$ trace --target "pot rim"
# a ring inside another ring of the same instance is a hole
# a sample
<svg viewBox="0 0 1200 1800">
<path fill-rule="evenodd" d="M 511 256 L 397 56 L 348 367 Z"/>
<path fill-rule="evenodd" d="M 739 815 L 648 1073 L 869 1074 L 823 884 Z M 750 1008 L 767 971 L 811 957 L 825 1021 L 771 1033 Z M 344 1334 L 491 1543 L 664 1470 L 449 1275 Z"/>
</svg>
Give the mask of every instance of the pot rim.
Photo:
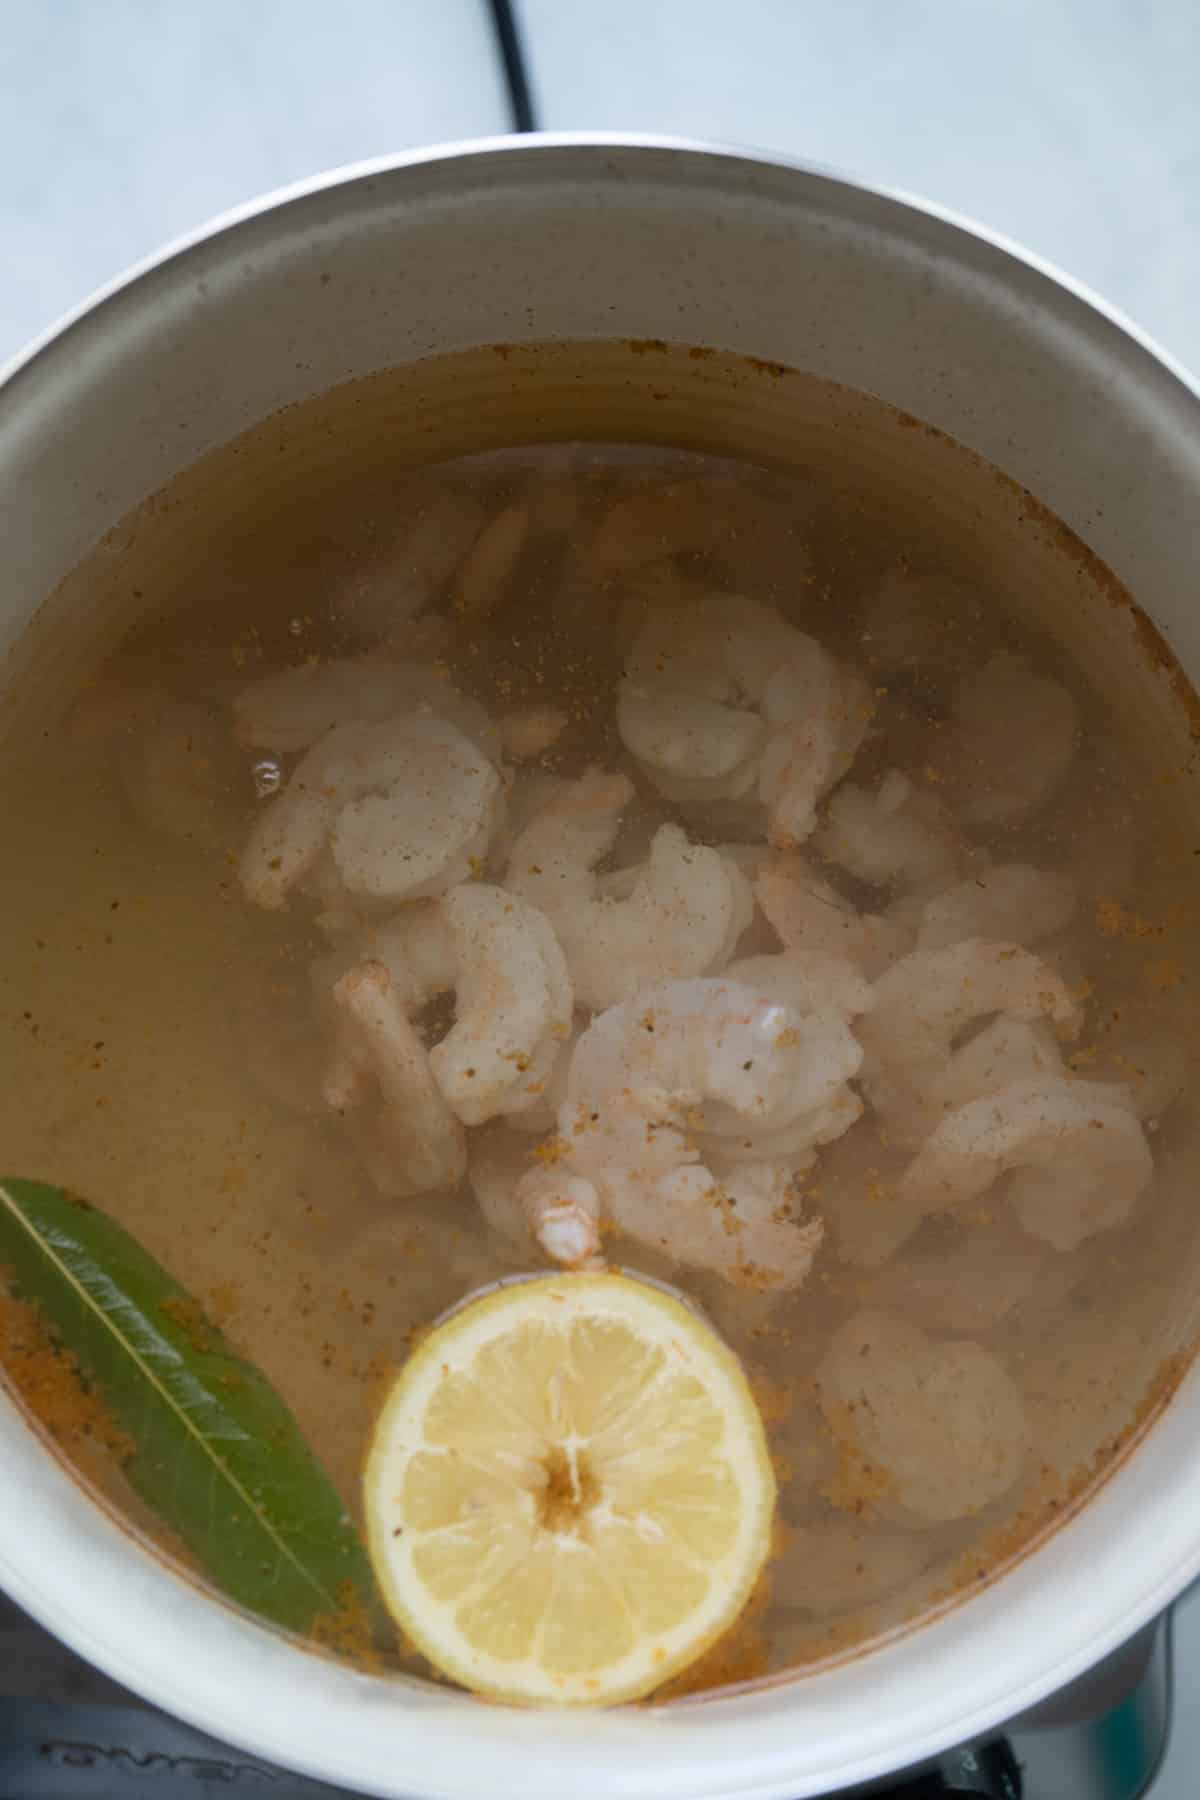
<svg viewBox="0 0 1200 1800">
<path fill-rule="evenodd" d="M 618 149 L 678 152 L 792 170 L 922 214 L 978 240 L 1031 269 L 1107 320 L 1168 370 L 1195 397 L 1200 400 L 1200 378 L 1122 310 L 1078 278 L 1009 235 L 911 190 L 879 184 L 832 164 L 729 140 L 640 132 L 574 130 L 495 134 L 447 140 L 341 164 L 268 190 L 217 213 L 124 268 L 63 313 L 0 364 L 0 388 L 75 325 L 144 276 L 190 250 L 264 214 L 328 190 L 405 168 L 492 155 L 518 149 Z"/>
<path fill-rule="evenodd" d="M 565 1769 L 578 1800 L 695 1800 L 695 1796 L 777 1800 L 873 1780 L 919 1764 L 953 1743 L 978 1738 L 1076 1678 L 1162 1611 L 1200 1569 L 1200 1530 L 1185 1531 L 1161 1498 L 1154 1530 L 1156 1484 L 1139 1476 L 1139 1458 L 1159 1423 L 1081 1511 L 1097 1525 L 1129 1505 L 1130 1485 L 1150 1525 L 1114 1611 L 1115 1589 L 1102 1593 L 1093 1616 L 1044 1614 L 1026 1634 L 1012 1625 L 1013 1595 L 1022 1588 L 1031 1616 L 1062 1562 L 1071 1520 L 1031 1557 L 980 1593 L 862 1656 L 767 1690 L 716 1697 L 676 1708 L 593 1713 L 523 1713 L 488 1707 L 457 1693 L 364 1676 L 313 1655 L 190 1586 L 97 1506 L 22 1424 L 29 1445 L 17 1478 L 0 1482 L 0 1578 L 19 1603 L 83 1656 L 168 1711 L 276 1762 L 349 1787 L 402 1796 L 416 1780 L 420 1793 L 460 1800 L 481 1792 L 512 1757 L 531 1800 L 560 1793 Z M 107 282 L 0 368 L 0 399 L 11 398 L 11 379 L 60 347 L 78 325 L 185 252 L 313 195 L 416 167 L 537 151 L 645 151 L 788 172 L 925 217 L 1032 270 L 1116 330 L 1199 402 L 1200 390 L 1186 369 L 1120 312 L 1045 260 L 954 211 L 799 158 L 667 135 L 614 132 L 557 132 L 469 139 L 356 162 L 276 189 L 217 215 Z M 43 1555 L 13 1555 L 28 1535 L 41 1535 Z M 1193 1367 L 1179 1393 L 1200 1394 L 1200 1373 Z M 914 1686 L 913 1644 L 922 1646 L 923 1675 Z M 1200 1465 L 1187 1478 L 1200 1514 Z M 9 1432 L 21 1415 L 5 1400 Z M 1030 1585 L 1029 1561 L 1042 1572 Z"/>
</svg>

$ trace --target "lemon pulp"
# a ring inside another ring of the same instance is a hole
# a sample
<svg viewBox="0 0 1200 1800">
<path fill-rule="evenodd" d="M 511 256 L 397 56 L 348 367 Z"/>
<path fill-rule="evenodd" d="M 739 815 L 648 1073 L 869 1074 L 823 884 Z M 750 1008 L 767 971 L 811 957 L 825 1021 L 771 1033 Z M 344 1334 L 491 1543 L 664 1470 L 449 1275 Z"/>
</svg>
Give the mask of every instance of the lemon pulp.
<svg viewBox="0 0 1200 1800">
<path fill-rule="evenodd" d="M 432 1664 L 473 1690 L 516 1701 L 607 1704 L 639 1697 L 694 1660 L 733 1623 L 743 1607 L 768 1553 L 776 1490 L 761 1421 L 738 1359 L 686 1305 L 657 1289 L 617 1274 L 565 1275 L 519 1281 L 470 1304 L 433 1330 L 399 1373 L 376 1423 L 364 1476 L 370 1552 L 387 1601 L 402 1627 Z"/>
</svg>

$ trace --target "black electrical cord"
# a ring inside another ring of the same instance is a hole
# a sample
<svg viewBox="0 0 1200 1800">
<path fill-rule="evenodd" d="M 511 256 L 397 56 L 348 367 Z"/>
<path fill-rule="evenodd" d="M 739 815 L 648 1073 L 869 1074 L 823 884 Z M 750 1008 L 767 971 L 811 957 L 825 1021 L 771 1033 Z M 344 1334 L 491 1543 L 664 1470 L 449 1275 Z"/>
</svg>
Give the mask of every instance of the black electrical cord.
<svg viewBox="0 0 1200 1800">
<path fill-rule="evenodd" d="M 534 132 L 537 127 L 529 80 L 518 23 L 510 0 L 489 0 L 489 7 L 504 71 L 514 130 L 519 133 Z"/>
</svg>

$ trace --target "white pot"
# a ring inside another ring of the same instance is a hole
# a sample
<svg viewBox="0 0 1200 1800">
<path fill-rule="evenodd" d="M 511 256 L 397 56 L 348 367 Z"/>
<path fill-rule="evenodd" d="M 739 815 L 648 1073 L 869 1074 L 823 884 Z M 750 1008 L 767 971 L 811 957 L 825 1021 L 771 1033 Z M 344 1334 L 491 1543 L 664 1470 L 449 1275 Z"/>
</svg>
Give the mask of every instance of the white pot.
<svg viewBox="0 0 1200 1800">
<path fill-rule="evenodd" d="M 178 470 L 270 411 L 352 377 L 451 348 L 559 337 L 657 338 L 717 346 L 824 374 L 928 420 L 1005 469 L 1070 524 L 1131 588 L 1194 676 L 1200 672 L 1200 407 L 1190 385 L 1124 323 L 1031 260 L 943 215 L 808 169 L 669 143 L 543 137 L 406 156 L 306 184 L 230 215 L 106 292 L 11 368 L 0 396 L 0 632 L 7 642 L 103 531 Z M 1193 1371 L 1142 1443 L 1075 1518 L 998 1581 L 927 1625 L 848 1663 L 766 1691 L 663 1709 L 581 1714 L 505 1711 L 448 1691 L 363 1676 L 306 1653 L 196 1591 L 130 1539 L 77 1488 L 7 1403 L 0 1410 L 0 1581 L 23 1606 L 83 1655 L 160 1706 L 237 1745 L 353 1789 L 380 1795 L 675 1800 L 728 1796 L 797 1800 L 907 1767 L 1028 1709 L 1111 1651 L 1168 1604 L 1200 1569 L 1200 1385 Z"/>
</svg>

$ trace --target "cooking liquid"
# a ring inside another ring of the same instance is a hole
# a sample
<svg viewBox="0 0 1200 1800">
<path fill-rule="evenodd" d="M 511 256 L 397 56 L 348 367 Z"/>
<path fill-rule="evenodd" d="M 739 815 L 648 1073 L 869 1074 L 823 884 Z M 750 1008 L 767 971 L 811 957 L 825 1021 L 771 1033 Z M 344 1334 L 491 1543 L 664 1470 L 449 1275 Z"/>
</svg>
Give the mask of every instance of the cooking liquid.
<svg viewBox="0 0 1200 1800">
<path fill-rule="evenodd" d="M 1113 681 L 1123 655 L 1093 631 L 1085 662 L 1062 646 L 1120 610 L 1100 574 L 1031 518 L 1022 559 L 998 554 L 986 520 L 1015 503 L 994 471 L 873 402 L 791 376 L 792 407 L 812 425 L 756 444 L 691 421 L 661 435 L 684 448 L 584 440 L 611 421 L 527 407 L 503 446 L 502 411 L 484 453 L 452 456 L 449 441 L 391 449 L 385 428 L 405 395 L 384 375 L 268 422 L 178 480 L 96 548 L 19 653 L 0 770 L 7 847 L 0 876 L 0 1049 L 12 1074 L 0 1092 L 4 1167 L 74 1187 L 111 1212 L 189 1287 L 278 1388 L 353 1511 L 366 1439 L 383 1384 L 418 1331 L 468 1292 L 519 1266 L 484 1229 L 470 1190 L 391 1202 L 375 1191 L 338 1120 L 310 1102 L 321 1051 L 308 1001 L 308 965 L 327 947 L 302 896 L 278 914 L 253 907 L 239 888 L 238 859 L 256 814 L 296 761 L 234 744 L 229 703 L 253 679 L 313 659 L 378 653 L 412 595 L 407 532 L 436 487 L 473 495 L 487 514 L 526 505 L 532 527 L 509 584 L 486 617 L 456 611 L 450 582 L 391 645 L 438 666 L 497 717 L 529 705 L 562 707 L 567 728 L 536 766 L 562 777 L 629 762 L 613 725 L 621 586 L 596 589 L 583 572 L 583 550 L 618 494 L 708 476 L 754 497 L 764 527 L 677 555 L 676 572 L 767 603 L 869 678 L 876 712 L 850 778 L 871 787 L 893 767 L 936 796 L 955 787 L 945 722 L 954 682 L 996 650 L 1017 653 L 1063 684 L 1079 703 L 1079 743 L 1064 781 L 1029 821 L 971 833 L 995 858 L 1058 869 L 1078 884 L 1075 920 L 1041 948 L 1088 998 L 1074 1066 L 1094 1079 L 1122 1080 L 1129 1046 L 1169 1044 L 1194 1063 L 1199 863 L 1180 734 Z M 895 1282 L 896 1263 L 953 1252 L 1004 1216 L 1003 1187 L 955 1219 L 934 1219 L 881 1271 L 846 1264 L 830 1231 L 801 1291 L 767 1295 L 615 1238 L 613 1261 L 679 1285 L 709 1313 L 755 1379 L 780 1470 L 781 1550 L 739 1641 L 695 1672 L 695 1686 L 773 1674 L 866 1644 L 1004 1566 L 1099 1478 L 1168 1388 L 1194 1325 L 1196 1125 L 1192 1084 L 1150 1129 L 1156 1179 L 1128 1225 L 1047 1257 L 999 1316 L 947 1330 L 935 1306 Z M 932 1332 L 983 1343 L 1018 1384 L 1032 1440 L 1018 1484 L 976 1516 L 914 1528 L 855 1476 L 814 1399 L 814 1375 L 833 1331 L 863 1305 L 887 1306 Z M 877 597 L 897 576 L 912 582 L 938 626 L 912 656 L 879 641 Z M 673 809 L 642 779 L 614 860 L 632 861 Z M 805 1557 L 806 1531 L 840 1520 L 862 1530 L 842 1560 Z M 112 1462 L 90 1456 L 86 1472 L 115 1507 L 153 1534 Z M 923 506 L 888 478 L 901 461 L 926 470 Z M 837 877 L 855 904 L 877 910 L 895 895 Z M 654 350 L 660 383 L 689 376 L 685 354 Z M 822 1216 L 822 1162 L 802 1180 L 807 1218 Z M 726 841 L 727 820 L 683 819 L 700 841 Z M 957 484 L 954 508 L 939 511 L 937 480 L 949 468 Z M 901 445 L 892 462 L 854 455 L 866 441 Z M 75 621 L 68 654 L 55 608 Z M 852 415 L 857 437 L 829 426 Z"/>
</svg>

